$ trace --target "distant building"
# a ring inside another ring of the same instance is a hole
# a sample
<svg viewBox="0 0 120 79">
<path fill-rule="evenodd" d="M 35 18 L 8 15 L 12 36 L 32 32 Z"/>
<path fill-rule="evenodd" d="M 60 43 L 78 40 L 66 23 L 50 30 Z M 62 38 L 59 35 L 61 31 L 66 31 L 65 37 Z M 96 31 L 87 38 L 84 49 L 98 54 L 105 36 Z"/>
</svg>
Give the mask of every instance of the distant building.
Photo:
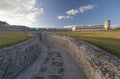
<svg viewBox="0 0 120 79">
<path fill-rule="evenodd" d="M 72 29 L 72 31 L 86 31 L 89 30 L 87 31 L 94 30 L 104 30 L 104 25 L 94 25 L 88 26 L 90 25 L 86 25 L 84 26 L 74 26 Z"/>
<path fill-rule="evenodd" d="M 110 28 L 110 20 L 105 21 L 105 24 L 103 25 L 86 25 L 76 26 L 72 27 L 72 31 L 96 31 L 105 30 L 109 30 Z"/>
<path fill-rule="evenodd" d="M 104 26 L 105 30 L 109 30 L 110 28 L 110 20 L 106 20 L 108 21 L 105 21 Z"/>
</svg>

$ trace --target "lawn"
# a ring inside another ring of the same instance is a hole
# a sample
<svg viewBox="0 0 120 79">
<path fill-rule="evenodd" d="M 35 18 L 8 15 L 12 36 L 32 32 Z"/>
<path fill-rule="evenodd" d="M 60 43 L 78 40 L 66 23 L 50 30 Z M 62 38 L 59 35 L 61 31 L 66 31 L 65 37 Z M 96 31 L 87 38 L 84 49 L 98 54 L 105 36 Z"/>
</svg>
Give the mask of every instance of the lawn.
<svg viewBox="0 0 120 79">
<path fill-rule="evenodd" d="M 0 48 L 6 47 L 9 46 L 16 44 L 20 42 L 22 42 L 34 36 L 25 32 L 10 32 L 6 31 L 8 32 L 4 31 L 1 31 L 0 34 Z"/>
<path fill-rule="evenodd" d="M 120 49 L 119 51 L 120 47 L 120 32 L 55 32 L 56 34 L 60 34 L 73 37 L 75 38 L 79 38 L 80 39 L 86 41 L 99 47 L 106 51 L 107 51 L 119 57 L 120 57 Z"/>
</svg>

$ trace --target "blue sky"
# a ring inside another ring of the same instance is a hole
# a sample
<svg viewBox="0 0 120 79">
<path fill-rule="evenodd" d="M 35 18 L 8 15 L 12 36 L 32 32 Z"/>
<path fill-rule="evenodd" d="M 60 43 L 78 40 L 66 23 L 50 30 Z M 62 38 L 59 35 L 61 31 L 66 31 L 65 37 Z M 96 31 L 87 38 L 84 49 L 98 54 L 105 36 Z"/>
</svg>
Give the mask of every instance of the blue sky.
<svg viewBox="0 0 120 79">
<path fill-rule="evenodd" d="M 61 27 L 73 25 L 92 24 L 104 24 L 104 21 L 109 19 L 110 21 L 111 19 L 111 26 L 113 27 L 120 26 L 120 0 L 11 0 L 1 0 L 0 3 L 0 20 L 2 21 L 6 21 L 10 24 L 19 25 L 24 25 L 32 27 Z"/>
<path fill-rule="evenodd" d="M 120 0 L 38 0 L 38 4 L 36 4 L 40 7 L 43 7 L 44 9 L 44 13 L 43 15 L 38 17 L 38 24 L 39 22 L 40 26 L 53 27 L 61 27 L 69 25 L 73 25 L 90 24 L 103 24 L 105 20 L 110 19 L 111 21 L 111 26 L 115 26 L 120 25 Z M 60 19 L 56 18 L 59 16 L 70 16 L 66 14 L 66 12 L 72 10 L 72 9 L 76 10 L 77 8 L 78 12 L 80 7 L 87 7 L 88 5 L 93 6 L 93 8 L 85 10 L 84 12 L 79 12 L 75 14 L 74 15 L 70 15 L 71 17 L 72 18 L 64 19 L 66 18 Z"/>
</svg>

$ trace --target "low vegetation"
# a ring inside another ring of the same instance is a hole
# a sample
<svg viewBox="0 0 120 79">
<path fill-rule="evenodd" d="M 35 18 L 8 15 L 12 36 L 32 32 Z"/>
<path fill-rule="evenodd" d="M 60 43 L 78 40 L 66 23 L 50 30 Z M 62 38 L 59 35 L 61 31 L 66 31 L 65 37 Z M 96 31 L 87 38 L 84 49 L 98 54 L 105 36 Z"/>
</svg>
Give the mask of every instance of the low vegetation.
<svg viewBox="0 0 120 79">
<path fill-rule="evenodd" d="M 120 27 L 117 27 L 112 30 L 120 30 Z"/>
<path fill-rule="evenodd" d="M 31 34 L 29 34 L 25 32 L 10 32 L 6 31 L 8 32 L 3 31 L 1 32 L 0 33 L 0 48 L 7 47 L 5 46 L 10 46 L 14 44 L 16 44 L 20 42 L 24 41 L 34 36 Z"/>
<path fill-rule="evenodd" d="M 79 38 L 80 39 L 86 41 L 95 45 L 103 49 L 104 50 L 109 52 L 119 57 L 120 57 L 120 49 L 119 51 L 120 47 L 120 32 L 55 32 L 55 34 L 60 34 L 73 37 L 75 38 Z"/>
</svg>

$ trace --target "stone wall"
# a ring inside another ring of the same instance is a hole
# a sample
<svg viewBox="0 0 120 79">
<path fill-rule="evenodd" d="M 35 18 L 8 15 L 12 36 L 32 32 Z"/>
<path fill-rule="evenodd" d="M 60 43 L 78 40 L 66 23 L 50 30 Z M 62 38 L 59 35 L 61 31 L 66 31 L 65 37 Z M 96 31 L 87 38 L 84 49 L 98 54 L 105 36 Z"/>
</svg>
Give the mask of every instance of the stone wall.
<svg viewBox="0 0 120 79">
<path fill-rule="evenodd" d="M 73 56 L 82 68 L 83 70 L 86 74 L 88 78 L 89 79 L 120 79 L 120 59 L 115 56 L 110 54 L 95 46 L 83 41 L 69 37 L 65 36 L 55 35 L 47 33 L 44 32 L 43 35 L 43 40 L 45 40 L 51 43 L 58 44 L 65 47 L 70 51 L 71 51 L 71 55 L 73 55 Z"/>
<path fill-rule="evenodd" d="M 37 57 L 39 53 L 38 50 L 40 50 L 38 44 L 39 46 L 39 38 L 36 36 L 24 42 L 8 47 L 1 49 L 0 50 L 0 79 L 9 79 L 13 77 L 14 76 L 29 64 Z"/>
</svg>

